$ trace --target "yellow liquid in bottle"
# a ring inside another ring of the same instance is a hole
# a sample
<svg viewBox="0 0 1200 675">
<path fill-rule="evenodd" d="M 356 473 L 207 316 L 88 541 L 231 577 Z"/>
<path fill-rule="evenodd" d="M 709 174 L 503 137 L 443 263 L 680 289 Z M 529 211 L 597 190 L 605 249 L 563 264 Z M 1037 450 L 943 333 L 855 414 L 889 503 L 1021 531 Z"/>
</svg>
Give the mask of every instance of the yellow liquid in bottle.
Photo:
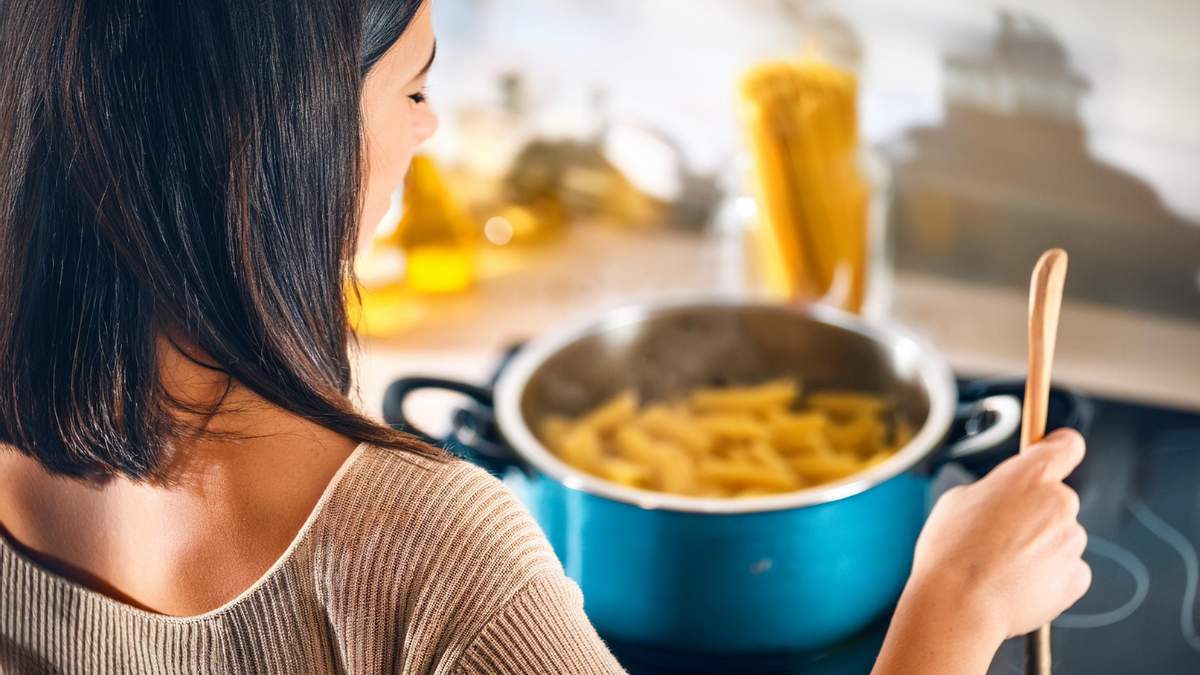
<svg viewBox="0 0 1200 675">
<path fill-rule="evenodd" d="M 404 252 L 405 286 L 417 293 L 450 293 L 468 289 L 475 280 L 478 228 L 448 188 L 440 170 L 432 158 L 425 156 L 415 156 L 405 180 L 402 217 L 394 232 L 375 244 L 382 246 L 393 246 Z"/>
<path fill-rule="evenodd" d="M 408 286 L 414 291 L 421 293 L 449 293 L 462 290 L 470 286 L 474 280 L 476 263 L 474 251 L 459 245 L 440 245 L 435 244 L 415 246 L 406 250 L 406 277 Z"/>
<path fill-rule="evenodd" d="M 424 320 L 435 305 L 426 295 L 458 292 L 469 288 L 476 278 L 476 228 L 449 191 L 438 168 L 430 157 L 419 156 L 414 158 L 405 182 L 403 214 L 393 230 L 377 237 L 369 249 L 361 253 L 356 261 L 359 284 L 357 299 L 353 288 L 347 288 L 347 306 L 351 325 L 361 334 L 383 337 L 399 334 Z"/>
</svg>

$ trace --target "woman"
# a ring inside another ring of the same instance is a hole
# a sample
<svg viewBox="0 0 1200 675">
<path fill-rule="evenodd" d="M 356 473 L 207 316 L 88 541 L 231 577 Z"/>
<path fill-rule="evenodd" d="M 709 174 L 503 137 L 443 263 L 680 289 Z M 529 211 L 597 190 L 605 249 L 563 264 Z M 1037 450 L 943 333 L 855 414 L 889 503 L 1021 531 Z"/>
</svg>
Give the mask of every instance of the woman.
<svg viewBox="0 0 1200 675">
<path fill-rule="evenodd" d="M 0 432 L 7 447 L 0 456 L 0 672 L 299 673 L 303 672 L 612 673 L 621 670 L 582 613 L 582 599 L 529 517 L 497 481 L 357 412 L 348 397 L 351 377 L 343 291 L 354 250 L 381 218 L 414 150 L 437 127 L 422 90 L 435 50 L 428 5 L 415 0 L 309 0 L 175 3 L 5 0 L 0 9 L 0 235 Z M 938 502 L 918 546 L 916 562 L 877 668 L 879 673 L 982 673 L 1001 640 L 1047 621 L 1082 595 L 1089 583 L 1075 496 L 1061 481 L 1082 458 L 1082 440 L 1064 432 Z"/>
</svg>

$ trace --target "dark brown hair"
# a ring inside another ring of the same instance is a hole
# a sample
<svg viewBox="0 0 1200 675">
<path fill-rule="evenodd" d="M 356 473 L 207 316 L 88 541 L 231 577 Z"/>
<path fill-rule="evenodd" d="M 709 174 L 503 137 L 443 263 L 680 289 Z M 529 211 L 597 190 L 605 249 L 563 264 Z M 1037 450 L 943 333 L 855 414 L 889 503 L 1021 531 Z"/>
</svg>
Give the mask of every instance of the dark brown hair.
<svg viewBox="0 0 1200 675">
<path fill-rule="evenodd" d="M 156 371 L 155 335 L 182 334 L 215 361 L 214 367 L 274 404 L 355 440 L 432 455 L 438 451 L 357 412 L 350 399 L 352 337 L 343 293 L 352 278 L 361 175 L 360 95 L 366 71 L 406 29 L 421 0 L 298 0 L 159 3 L 148 0 L 2 0 L 0 9 L 0 283 L 0 438 L 59 474 L 84 477 L 119 475 L 145 479 L 163 464 L 169 443 L 181 433 L 179 403 L 168 398 Z"/>
</svg>

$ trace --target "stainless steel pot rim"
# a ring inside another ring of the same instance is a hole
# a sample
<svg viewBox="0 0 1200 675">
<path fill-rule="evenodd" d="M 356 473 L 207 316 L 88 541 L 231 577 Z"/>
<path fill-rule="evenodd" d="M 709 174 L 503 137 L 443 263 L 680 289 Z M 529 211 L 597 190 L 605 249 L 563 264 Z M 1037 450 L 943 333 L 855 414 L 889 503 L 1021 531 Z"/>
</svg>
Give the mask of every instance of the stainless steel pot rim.
<svg viewBox="0 0 1200 675">
<path fill-rule="evenodd" d="M 495 390 L 495 406 L 502 433 L 517 455 L 538 471 L 567 487 L 647 509 L 716 514 L 735 514 L 785 510 L 827 503 L 859 494 L 906 471 L 928 456 L 942 441 L 953 419 L 957 390 L 950 368 L 939 354 L 922 341 L 897 327 L 863 320 L 833 308 L 818 305 L 795 307 L 762 301 L 716 298 L 703 298 L 626 306 L 587 318 L 566 329 L 534 339 L 521 350 L 501 375 Z M 636 489 L 613 483 L 571 467 L 545 448 L 528 426 L 521 411 L 521 396 L 530 377 L 548 358 L 575 341 L 601 329 L 637 322 L 655 313 L 679 309 L 716 307 L 759 308 L 793 312 L 908 351 L 929 396 L 930 412 L 924 424 L 909 443 L 884 462 L 842 480 L 779 495 L 730 499 L 694 497 Z"/>
</svg>

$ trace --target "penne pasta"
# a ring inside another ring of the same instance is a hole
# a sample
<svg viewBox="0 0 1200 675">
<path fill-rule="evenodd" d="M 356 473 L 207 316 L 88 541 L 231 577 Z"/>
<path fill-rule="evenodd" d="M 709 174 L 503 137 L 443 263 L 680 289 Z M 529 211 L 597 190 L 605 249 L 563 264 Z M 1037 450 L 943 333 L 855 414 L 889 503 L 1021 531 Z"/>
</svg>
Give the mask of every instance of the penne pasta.
<svg viewBox="0 0 1200 675">
<path fill-rule="evenodd" d="M 539 421 L 539 437 L 562 461 L 612 482 L 631 487 L 700 497 L 741 498 L 781 493 L 840 480 L 885 461 L 913 438 L 913 424 L 890 409 L 882 397 L 862 392 L 832 390 L 809 393 L 800 406 L 800 384 L 790 380 L 776 380 L 753 386 L 699 389 L 683 398 L 641 406 L 634 391 L 623 392 L 574 420 L 552 414 Z"/>
</svg>

